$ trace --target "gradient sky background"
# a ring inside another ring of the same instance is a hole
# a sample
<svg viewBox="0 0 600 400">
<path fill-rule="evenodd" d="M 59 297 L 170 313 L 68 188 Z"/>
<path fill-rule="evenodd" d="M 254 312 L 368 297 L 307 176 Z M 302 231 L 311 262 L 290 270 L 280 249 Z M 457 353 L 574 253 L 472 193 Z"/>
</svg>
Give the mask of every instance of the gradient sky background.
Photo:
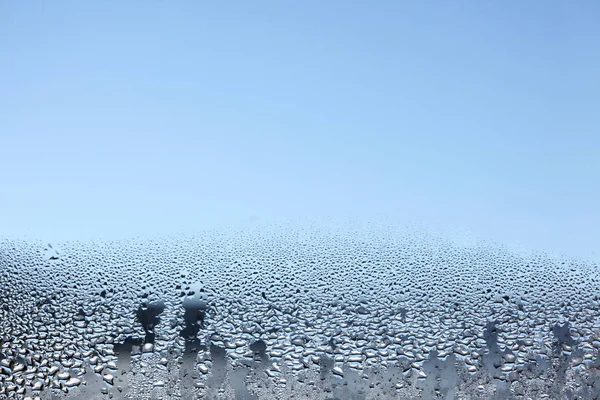
<svg viewBox="0 0 600 400">
<path fill-rule="evenodd" d="M 463 231 L 509 244 L 598 258 L 600 235 L 600 4 L 596 1 L 471 1 L 467 2 L 427 1 L 34 1 L 0 0 L 0 236 L 27 235 L 46 239 L 104 237 L 191 231 L 257 217 L 264 221 L 325 216 L 416 221 Z"/>
</svg>

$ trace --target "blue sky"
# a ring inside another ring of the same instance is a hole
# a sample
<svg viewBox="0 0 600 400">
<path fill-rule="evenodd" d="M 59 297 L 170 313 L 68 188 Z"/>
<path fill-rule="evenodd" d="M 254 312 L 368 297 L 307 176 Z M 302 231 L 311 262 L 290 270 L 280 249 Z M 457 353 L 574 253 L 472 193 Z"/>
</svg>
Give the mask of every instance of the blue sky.
<svg viewBox="0 0 600 400">
<path fill-rule="evenodd" d="M 4 1 L 0 1 L 0 136 L 2 183 L 0 190 L 0 234 L 79 238 L 187 231 L 258 217 L 262 220 L 333 217 L 404 219 L 470 231 L 476 235 L 534 248 L 587 256 L 598 251 L 600 235 L 600 68 L 600 6 L 596 1 L 458 2 L 276 1 Z"/>
</svg>

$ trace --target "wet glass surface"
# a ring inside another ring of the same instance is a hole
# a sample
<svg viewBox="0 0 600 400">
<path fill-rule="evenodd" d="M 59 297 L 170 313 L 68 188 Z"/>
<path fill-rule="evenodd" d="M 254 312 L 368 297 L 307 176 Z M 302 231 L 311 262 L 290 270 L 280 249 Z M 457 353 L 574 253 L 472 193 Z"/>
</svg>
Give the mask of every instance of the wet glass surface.
<svg viewBox="0 0 600 400">
<path fill-rule="evenodd" d="M 552 0 L 451 2 L 330 0 L 124 1 L 84 0 L 0 0 L 0 400 L 78 399 L 83 400 L 264 400 L 511 399 L 600 399 L 600 112 L 600 4 L 597 0 L 559 1 Z"/>
<path fill-rule="evenodd" d="M 319 229 L 266 226 L 235 231 L 214 231 L 192 236 L 122 241 L 66 242 L 52 245 L 31 241 L 1 241 L 0 258 L 2 276 L 0 322 L 0 365 L 1 395 L 8 398 L 143 399 L 249 399 L 496 398 L 595 398 L 599 393 L 600 343 L 598 309 L 600 284 L 596 266 L 581 261 L 552 259 L 542 254 L 521 256 L 495 245 L 460 246 L 426 234 L 395 229 Z"/>
</svg>

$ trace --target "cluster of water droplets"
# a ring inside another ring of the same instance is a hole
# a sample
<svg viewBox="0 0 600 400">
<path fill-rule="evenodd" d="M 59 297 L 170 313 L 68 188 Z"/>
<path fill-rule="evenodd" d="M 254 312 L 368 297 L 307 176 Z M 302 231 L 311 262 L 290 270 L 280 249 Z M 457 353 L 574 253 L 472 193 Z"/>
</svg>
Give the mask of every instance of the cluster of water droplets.
<svg viewBox="0 0 600 400">
<path fill-rule="evenodd" d="M 517 255 L 495 245 L 460 247 L 438 237 L 386 227 L 366 228 L 349 225 L 341 229 L 281 226 L 259 227 L 157 239 L 92 242 L 66 242 L 51 247 L 35 241 L 5 240 L 0 243 L 0 398 L 162 399 L 231 398 L 484 398 L 592 398 L 600 394 L 600 315 L 599 308 L 600 284 L 597 265 L 569 260 L 553 260 L 542 255 Z"/>
</svg>

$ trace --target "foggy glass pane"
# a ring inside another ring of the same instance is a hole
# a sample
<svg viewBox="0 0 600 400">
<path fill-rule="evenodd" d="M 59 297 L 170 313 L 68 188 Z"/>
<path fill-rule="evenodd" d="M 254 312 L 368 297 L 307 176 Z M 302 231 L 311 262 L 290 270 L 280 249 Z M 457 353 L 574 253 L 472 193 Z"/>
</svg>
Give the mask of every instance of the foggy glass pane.
<svg viewBox="0 0 600 400">
<path fill-rule="evenodd" d="M 593 1 L 460 2 L 235 0 L 201 1 L 0 0 L 0 399 L 29 400 L 269 400 L 506 399 L 600 399 L 600 133 L 600 3 Z"/>
<path fill-rule="evenodd" d="M 460 246 L 426 234 L 381 227 L 373 230 L 348 226 L 338 230 L 266 226 L 161 239 L 102 242 L 65 242 L 52 246 L 38 242 L 2 241 L 0 256 L 2 271 L 1 360 L 4 397 L 20 393 L 43 398 L 173 398 L 230 398 L 234 399 L 277 398 L 509 398 L 514 395 L 595 397 L 598 359 L 598 267 L 582 262 L 550 259 L 546 256 L 519 256 L 494 245 Z"/>
</svg>

